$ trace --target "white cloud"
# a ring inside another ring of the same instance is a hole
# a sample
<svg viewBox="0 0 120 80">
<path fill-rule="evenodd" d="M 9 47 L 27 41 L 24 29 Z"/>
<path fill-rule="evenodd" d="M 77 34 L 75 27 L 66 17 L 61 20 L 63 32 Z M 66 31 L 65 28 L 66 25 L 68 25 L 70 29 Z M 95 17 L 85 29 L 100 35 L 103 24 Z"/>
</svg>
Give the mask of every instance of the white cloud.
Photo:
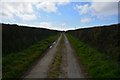
<svg viewBox="0 0 120 80">
<path fill-rule="evenodd" d="M 4 18 L 5 19 L 13 19 L 15 14 L 16 16 L 25 20 L 27 20 L 33 18 L 34 20 L 35 18 L 35 14 L 30 16 L 29 14 L 33 14 L 34 13 L 33 4 L 31 3 L 26 3 L 18 2 L 20 3 L 16 2 L 4 2 L 3 4 L 2 2 L 1 9 L 3 10 L 0 10 L 0 17 Z M 27 16 L 29 18 L 27 19 L 26 19 Z M 24 17 L 25 17 L 25 18 L 24 18 Z M 30 17 L 31 17 L 31 18 L 30 18 Z"/>
<path fill-rule="evenodd" d="M 80 15 L 85 14 L 88 12 L 89 12 L 90 8 L 89 8 L 88 4 L 84 4 L 86 5 L 81 6 L 83 5 L 76 5 L 76 8 L 74 9 L 77 9 Z"/>
<path fill-rule="evenodd" d="M 52 25 L 52 23 L 48 22 L 40 22 L 40 27 L 46 28 L 50 28 Z"/>
<path fill-rule="evenodd" d="M 3 10 L 5 11 L 1 10 L 0 11 L 0 18 L 4 19 L 2 18 L 7 19 L 13 18 L 13 16 L 10 12 L 9 14 L 8 11 Z"/>
<path fill-rule="evenodd" d="M 116 2 L 92 2 L 91 5 L 86 4 L 84 5 L 76 5 L 75 9 L 78 10 L 78 11 L 80 15 L 85 14 L 90 14 L 92 16 L 96 16 L 100 18 L 101 17 L 105 16 L 109 16 L 113 15 L 118 14 L 118 3 Z"/>
<path fill-rule="evenodd" d="M 64 1 L 58 1 L 57 4 L 60 5 L 66 5 L 70 3 L 70 0 L 66 0 Z"/>
<path fill-rule="evenodd" d="M 113 15 L 118 14 L 118 3 L 116 2 L 98 2 L 100 3 L 96 2 L 93 2 L 91 6 L 92 14 L 98 16 L 96 15 L 101 16 L 109 16 Z M 99 6 L 98 7 L 98 5 L 99 5 Z"/>
<path fill-rule="evenodd" d="M 93 2 L 119 2 L 120 0 L 90 0 Z"/>
<path fill-rule="evenodd" d="M 58 13 L 58 15 L 62 15 L 62 13 Z"/>
<path fill-rule="evenodd" d="M 64 30 L 63 28 L 61 29 L 61 27 L 54 26 L 54 24 L 50 22 L 40 22 L 40 23 L 39 27 L 42 28 L 44 28 L 56 30 Z"/>
<path fill-rule="evenodd" d="M 70 0 L 1 0 L 1 2 L 46 2 L 44 1 L 51 2 L 70 2 Z"/>
<path fill-rule="evenodd" d="M 59 2 L 56 4 L 61 5 L 65 5 L 69 3 L 70 2 Z"/>
<path fill-rule="evenodd" d="M 17 15 L 24 21 L 26 21 L 38 19 L 37 18 L 35 14 L 19 14 L 21 15 Z"/>
<path fill-rule="evenodd" d="M 51 12 L 55 12 L 56 13 L 58 9 L 56 5 L 62 6 L 60 5 L 65 5 L 69 4 L 70 0 L 68 0 L 64 2 L 62 1 L 63 2 L 57 1 L 59 2 L 55 1 L 46 1 L 38 3 L 36 6 L 38 10 L 40 9 L 46 12 L 50 13 Z"/>
<path fill-rule="evenodd" d="M 62 26 L 66 26 L 66 24 L 64 23 L 62 24 L 60 25 Z"/>
<path fill-rule="evenodd" d="M 87 23 L 91 21 L 91 18 L 84 18 L 79 21 L 82 23 Z"/>
<path fill-rule="evenodd" d="M 50 18 L 50 16 L 48 15 L 46 15 L 46 18 Z"/>
<path fill-rule="evenodd" d="M 55 3 L 53 2 L 42 2 L 36 5 L 37 9 L 41 9 L 42 10 L 49 13 L 50 12 L 57 12 L 57 8 Z"/>
<path fill-rule="evenodd" d="M 40 22 L 40 25 L 37 27 L 50 29 L 57 30 L 63 30 L 61 31 L 65 30 L 63 31 L 74 29 L 76 28 L 71 28 L 67 27 L 65 23 L 61 24 L 59 25 L 61 26 L 54 26 L 56 25 L 50 22 Z M 65 28 L 65 26 L 66 26 L 66 27 Z"/>
<path fill-rule="evenodd" d="M 71 1 L 69 0 L 0 0 L 3 2 L 42 2 L 46 1 L 53 2 L 66 2 Z M 72 1 L 71 2 L 75 1 L 73 2 L 92 2 L 90 1 L 95 2 L 118 2 L 120 0 L 71 0 Z"/>
<path fill-rule="evenodd" d="M 15 1 L 16 2 L 12 1 L 10 2 L 9 0 L 7 3 L 7 0 L 6 1 L 5 3 L 4 1 L 0 3 L 0 18 L 5 19 L 10 19 L 8 20 L 14 19 L 14 16 L 16 16 L 24 20 L 29 20 L 36 19 L 38 18 L 36 16 L 38 12 L 35 12 L 34 7 L 33 9 L 33 4 L 39 11 L 39 9 L 49 13 L 50 12 L 54 12 L 58 14 L 59 15 L 61 15 L 61 13 L 56 10 L 58 10 L 57 5 L 57 4 L 61 5 L 65 5 L 69 2 L 60 2 L 62 3 L 58 2 L 52 2 L 54 1 L 46 2 L 45 1 L 43 2 L 38 3 L 40 2 L 33 2 L 29 1 L 31 2 L 23 1 L 18 2 L 20 1 L 17 2 Z M 30 17 L 31 14 L 31 19 Z M 68 1 L 70 0 L 66 0 Z M 28 16 L 28 19 L 27 18 Z"/>
</svg>

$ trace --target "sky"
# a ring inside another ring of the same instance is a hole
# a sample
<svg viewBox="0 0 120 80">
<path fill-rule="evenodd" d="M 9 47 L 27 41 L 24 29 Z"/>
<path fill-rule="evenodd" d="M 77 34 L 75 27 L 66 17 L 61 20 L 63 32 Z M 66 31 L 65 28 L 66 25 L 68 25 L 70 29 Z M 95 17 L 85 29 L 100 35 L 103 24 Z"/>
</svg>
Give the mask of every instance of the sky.
<svg viewBox="0 0 120 80">
<path fill-rule="evenodd" d="M 25 26 L 36 27 L 52 29 L 59 30 L 65 30 L 63 31 L 74 29 L 82 28 L 86 28 L 96 26 L 101 26 L 106 25 L 117 24 L 118 22 L 118 4 L 119 3 L 110 1 L 104 2 L 94 2 L 96 1 L 85 2 L 81 1 L 75 2 L 67 0 L 68 1 L 58 2 L 52 1 L 54 2 L 43 1 L 27 2 L 21 1 L 23 2 L 11 2 L 5 1 L 7 2 L 1 1 L 0 4 L 0 23 L 13 24 L 23 25 Z"/>
</svg>

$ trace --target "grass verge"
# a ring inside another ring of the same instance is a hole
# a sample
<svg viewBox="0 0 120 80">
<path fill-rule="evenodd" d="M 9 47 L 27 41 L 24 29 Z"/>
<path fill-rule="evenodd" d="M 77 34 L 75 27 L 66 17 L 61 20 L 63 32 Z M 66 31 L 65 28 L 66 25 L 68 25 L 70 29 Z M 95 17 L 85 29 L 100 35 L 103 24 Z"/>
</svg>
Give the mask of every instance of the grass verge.
<svg viewBox="0 0 120 80">
<path fill-rule="evenodd" d="M 15 53 L 13 53 L 7 56 L 2 58 L 2 67 L 3 65 L 2 70 L 3 73 L 2 74 L 2 79 L 13 78 L 19 78 L 25 70 L 29 69 L 28 68 L 35 60 L 36 59 L 40 56 L 42 56 L 40 55 L 46 51 L 46 50 L 53 42 L 54 41 L 58 38 L 59 35 L 55 35 L 57 36 L 52 36 L 44 40 L 42 40 L 39 42 L 31 46 L 25 50 L 21 52 Z"/>
<path fill-rule="evenodd" d="M 59 74 L 60 74 L 60 70 L 62 59 L 62 54 L 63 48 L 62 50 L 64 43 L 64 38 L 62 34 L 62 37 L 60 41 L 60 44 L 58 46 L 58 50 L 54 57 L 54 58 L 49 70 L 48 78 L 58 78 Z"/>
<path fill-rule="evenodd" d="M 68 34 L 66 34 L 68 38 L 78 53 L 79 56 L 82 60 L 82 64 L 85 65 L 86 70 L 87 70 L 90 75 L 91 78 L 98 78 L 96 79 L 101 78 L 120 78 L 120 70 L 118 66 L 118 63 L 114 61 L 111 60 L 106 54 L 102 53 L 99 52 L 92 48 L 88 45 L 84 43 L 72 36 Z"/>
</svg>

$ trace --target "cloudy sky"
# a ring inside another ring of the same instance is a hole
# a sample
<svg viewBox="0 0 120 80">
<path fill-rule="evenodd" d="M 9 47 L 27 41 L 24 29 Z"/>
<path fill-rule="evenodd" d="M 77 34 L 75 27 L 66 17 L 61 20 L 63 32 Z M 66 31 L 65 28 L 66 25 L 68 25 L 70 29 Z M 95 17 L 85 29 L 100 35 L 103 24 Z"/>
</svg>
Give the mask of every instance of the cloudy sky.
<svg viewBox="0 0 120 80">
<path fill-rule="evenodd" d="M 95 2 L 94 1 L 88 2 L 73 2 L 69 1 L 63 2 L 40 2 L 36 1 L 38 2 L 0 2 L 0 23 L 8 23 L 28 26 L 37 27 L 47 28 L 51 29 L 64 30 L 68 30 L 78 28 L 83 28 L 95 26 L 107 25 L 114 24 L 118 23 L 118 3 L 116 2 Z"/>
</svg>

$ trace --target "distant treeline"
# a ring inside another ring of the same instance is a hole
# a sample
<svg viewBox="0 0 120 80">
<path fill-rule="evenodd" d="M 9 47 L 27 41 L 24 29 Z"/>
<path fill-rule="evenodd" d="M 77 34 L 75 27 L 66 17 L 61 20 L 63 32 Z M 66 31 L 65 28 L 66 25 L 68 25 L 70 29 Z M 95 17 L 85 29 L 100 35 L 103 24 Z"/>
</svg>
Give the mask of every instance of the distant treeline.
<svg viewBox="0 0 120 80">
<path fill-rule="evenodd" d="M 85 43 L 89 44 L 91 46 L 99 51 L 103 53 L 105 53 L 111 57 L 112 59 L 120 62 L 120 24 L 114 24 L 116 25 L 105 26 L 101 26 L 89 28 L 86 28 L 74 30 L 67 31 L 67 33 L 68 33 L 74 36 Z"/>
<path fill-rule="evenodd" d="M 59 32 L 55 30 L 44 29 L 42 28 L 29 27 L 23 26 L 19 26 L 15 24 L 14 25 L 6 24 L 2 24 L 2 52 L 3 54 L 1 55 L 6 56 L 8 54 L 16 52 L 23 50 L 29 46 L 37 42 L 50 36 L 55 35 Z"/>
</svg>

